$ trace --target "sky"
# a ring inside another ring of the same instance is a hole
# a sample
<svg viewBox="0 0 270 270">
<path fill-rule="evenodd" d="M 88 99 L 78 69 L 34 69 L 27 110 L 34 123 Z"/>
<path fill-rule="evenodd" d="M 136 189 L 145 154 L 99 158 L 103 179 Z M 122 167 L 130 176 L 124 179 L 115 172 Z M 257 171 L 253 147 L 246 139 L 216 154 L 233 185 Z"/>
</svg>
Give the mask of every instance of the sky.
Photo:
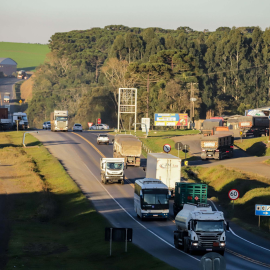
<svg viewBox="0 0 270 270">
<path fill-rule="evenodd" d="M 67 32 L 73 30 L 84 30 L 96 27 L 102 27 L 109 25 L 121 24 L 130 27 L 139 27 L 143 28 L 152 27 L 160 27 L 166 29 L 175 29 L 180 26 L 187 26 L 199 31 L 206 29 L 213 31 L 222 26 L 234 27 L 251 26 L 260 26 L 264 31 L 266 27 L 270 27 L 269 13 L 270 7 L 270 0 L 179 0 L 71 0 L 11 0 L 3 0 L 1 4 L 0 27 L 0 41 L 12 42 L 35 43 L 39 43 L 46 44 L 54 33 L 59 32 Z"/>
</svg>

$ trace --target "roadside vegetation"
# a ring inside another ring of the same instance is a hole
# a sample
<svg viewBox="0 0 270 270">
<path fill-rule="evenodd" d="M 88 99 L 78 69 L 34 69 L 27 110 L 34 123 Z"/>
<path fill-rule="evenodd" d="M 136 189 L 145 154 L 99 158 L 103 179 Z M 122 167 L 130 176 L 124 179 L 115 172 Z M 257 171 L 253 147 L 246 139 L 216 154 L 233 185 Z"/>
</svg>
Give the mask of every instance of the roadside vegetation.
<svg viewBox="0 0 270 270">
<path fill-rule="evenodd" d="M 0 53 L 1 57 L 3 57 L 10 58 L 17 62 L 17 69 L 20 70 L 22 69 L 26 71 L 31 71 L 35 70 L 36 67 L 44 63 L 45 58 L 47 53 L 50 51 L 48 45 L 36 44 L 22 43 L 4 42 L 0 42 Z"/>
<path fill-rule="evenodd" d="M 269 137 L 267 136 L 263 136 L 265 137 L 251 138 L 243 139 L 241 143 L 241 140 L 236 140 L 234 143 L 235 145 L 248 153 L 249 155 L 254 156 L 270 156 L 270 143 L 268 143 Z"/>
<path fill-rule="evenodd" d="M 21 98 L 21 85 L 26 81 L 22 80 L 20 81 L 16 83 L 15 82 L 14 88 L 15 86 L 15 96 L 17 100 L 20 100 Z"/>
<path fill-rule="evenodd" d="M 255 214 L 255 204 L 269 204 L 270 196 L 270 180 L 253 174 L 248 174 L 224 167 L 225 166 L 215 166 L 210 168 L 202 167 L 185 167 L 182 169 L 183 175 L 188 181 L 202 182 L 208 184 L 208 196 L 216 203 L 222 207 L 226 217 L 248 230 L 254 232 L 270 239 L 269 232 L 269 217 L 261 217 L 261 230 L 258 229 L 258 218 Z M 235 200 L 233 210 L 233 204 L 228 195 L 229 189 L 237 188 L 240 194 L 239 199 Z"/>
<path fill-rule="evenodd" d="M 178 156 L 178 150 L 175 149 L 175 143 L 172 139 L 172 138 L 177 136 L 194 135 L 199 133 L 199 131 L 197 130 L 185 130 L 173 129 L 170 129 L 166 130 L 150 130 L 148 134 L 148 137 L 146 139 L 146 133 L 141 131 L 141 130 L 136 131 L 136 135 L 143 143 L 146 147 L 146 150 L 143 146 L 142 153 L 146 158 L 147 156 L 147 150 L 151 151 L 152 153 L 156 153 L 163 152 L 163 145 L 166 144 L 170 144 L 172 148 L 170 154 L 175 155 L 173 156 Z M 179 156 L 182 160 L 183 159 L 185 158 L 185 153 L 180 150 L 179 152 Z M 187 157 L 187 160 L 193 160 L 194 158 L 187 153 L 186 157 Z M 130 131 L 129 133 L 127 130 L 126 134 L 130 134 L 135 135 L 134 131 Z M 125 135 L 125 132 L 120 133 Z M 113 134 L 118 134 L 114 132 L 113 132 Z"/>
<path fill-rule="evenodd" d="M 81 191 L 64 169 L 57 159 L 52 156 L 41 143 L 31 135 L 27 135 L 27 145 L 32 147 L 21 148 L 23 132 L 0 133 L 1 174 L 0 183 L 7 192 L 9 207 L 9 216 L 11 223 L 11 232 L 8 250 L 8 261 L 6 269 L 71 269 L 128 269 L 138 269 L 142 268 L 153 269 L 174 269 L 132 244 L 128 244 L 128 253 L 124 253 L 124 243 L 113 243 L 113 255 L 109 258 L 109 243 L 104 241 L 104 228 L 110 225 L 94 208 L 90 201 L 83 195 Z M 140 258 L 140 260 L 133 259 Z"/>
</svg>

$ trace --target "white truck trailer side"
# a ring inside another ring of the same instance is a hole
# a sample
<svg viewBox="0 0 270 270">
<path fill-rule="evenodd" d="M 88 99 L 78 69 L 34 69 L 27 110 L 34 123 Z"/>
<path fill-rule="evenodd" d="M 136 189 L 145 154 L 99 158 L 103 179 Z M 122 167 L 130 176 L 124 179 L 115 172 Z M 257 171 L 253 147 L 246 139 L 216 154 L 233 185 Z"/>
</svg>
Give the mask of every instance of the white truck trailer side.
<svg viewBox="0 0 270 270">
<path fill-rule="evenodd" d="M 152 178 L 161 180 L 164 184 L 168 186 L 168 187 L 171 192 L 171 196 L 174 196 L 175 183 L 181 181 L 181 159 L 177 157 L 170 154 L 162 153 L 149 153 L 147 156 L 146 178 Z"/>
<path fill-rule="evenodd" d="M 174 244 L 176 248 L 183 248 L 185 252 L 193 253 L 195 251 L 211 251 L 221 253 L 219 254 L 224 255 L 225 248 L 226 244 L 226 229 L 229 230 L 229 226 L 227 222 L 227 229 L 225 223 L 223 212 L 219 211 L 213 211 L 211 207 L 207 204 L 184 204 L 183 210 L 180 211 L 175 218 L 175 222 L 177 230 L 174 233 Z"/>
</svg>

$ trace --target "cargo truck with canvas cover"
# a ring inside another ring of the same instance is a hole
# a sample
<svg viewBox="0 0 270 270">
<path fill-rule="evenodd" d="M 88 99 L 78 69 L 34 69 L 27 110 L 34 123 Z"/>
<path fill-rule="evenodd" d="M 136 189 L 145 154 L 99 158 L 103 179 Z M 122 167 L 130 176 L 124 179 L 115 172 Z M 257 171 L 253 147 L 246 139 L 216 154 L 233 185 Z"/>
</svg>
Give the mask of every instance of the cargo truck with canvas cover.
<svg viewBox="0 0 270 270">
<path fill-rule="evenodd" d="M 68 131 L 68 111 L 53 110 L 55 111 L 53 112 L 52 112 L 50 117 L 51 125 L 51 131 Z"/>
<path fill-rule="evenodd" d="M 226 157 L 231 158 L 233 157 L 233 150 L 234 138 L 232 134 L 229 133 L 231 132 L 225 133 L 226 132 L 218 134 L 217 134 L 210 136 L 205 137 L 201 139 L 201 150 L 202 148 L 201 159 L 204 160 L 210 158 L 218 159 L 222 159 Z"/>
<path fill-rule="evenodd" d="M 124 158 L 125 160 L 125 165 L 128 166 L 140 166 L 140 158 L 141 154 L 142 142 L 136 137 L 132 135 L 123 135 L 117 134 L 119 135 L 116 135 L 113 141 L 113 157 L 116 158 Z"/>
<path fill-rule="evenodd" d="M 206 204 L 207 202 L 207 186 L 206 184 L 194 183 L 190 183 L 178 182 L 176 183 L 175 184 L 175 194 L 173 207 L 174 217 L 183 209 L 184 204 L 190 203 L 195 204 Z"/>
<path fill-rule="evenodd" d="M 171 195 L 174 196 L 174 191 L 176 182 L 180 182 L 181 180 L 181 159 L 177 157 L 170 154 L 162 153 L 148 153 L 147 157 L 146 178 L 150 178 L 157 179 L 161 180 L 164 184 L 168 186 L 169 190 L 171 191 Z"/>
<path fill-rule="evenodd" d="M 269 135 L 269 120 L 267 116 L 243 116 L 238 118 L 238 125 L 242 132 L 242 136 L 245 137 L 250 136 L 259 137 L 263 135 Z"/>
<path fill-rule="evenodd" d="M 135 181 L 134 198 L 134 209 L 138 217 L 142 219 L 149 218 L 156 218 L 167 219 L 169 215 L 169 204 L 170 192 L 167 186 L 161 181 L 157 179 L 147 178 L 143 178 L 145 179 L 140 179 Z"/>
<path fill-rule="evenodd" d="M 211 207 L 207 204 L 200 204 L 196 205 L 192 204 L 184 204 L 183 209 L 179 212 L 175 218 L 176 230 L 174 233 L 174 244 L 177 249 L 182 249 L 186 252 L 193 253 L 196 251 L 218 252 L 222 255 L 224 255 L 226 243 L 226 230 L 229 230 L 229 224 L 225 222 L 224 216 L 223 212 L 219 211 L 213 211 Z"/>
<path fill-rule="evenodd" d="M 219 127 L 223 125 L 223 123 L 222 119 L 207 119 L 203 121 L 201 133 L 205 136 L 208 136 L 213 135 L 213 130 L 215 127 Z"/>
</svg>

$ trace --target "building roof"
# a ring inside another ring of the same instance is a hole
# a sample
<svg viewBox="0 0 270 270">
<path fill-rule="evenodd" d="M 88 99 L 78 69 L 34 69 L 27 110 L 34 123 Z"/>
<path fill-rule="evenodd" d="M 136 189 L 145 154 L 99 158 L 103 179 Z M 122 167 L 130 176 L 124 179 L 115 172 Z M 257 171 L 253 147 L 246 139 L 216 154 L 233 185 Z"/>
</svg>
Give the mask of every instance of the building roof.
<svg viewBox="0 0 270 270">
<path fill-rule="evenodd" d="M 0 64 L 2 65 L 6 65 L 4 64 L 9 65 L 17 65 L 17 64 L 13 59 L 9 58 L 0 58 Z"/>
</svg>

